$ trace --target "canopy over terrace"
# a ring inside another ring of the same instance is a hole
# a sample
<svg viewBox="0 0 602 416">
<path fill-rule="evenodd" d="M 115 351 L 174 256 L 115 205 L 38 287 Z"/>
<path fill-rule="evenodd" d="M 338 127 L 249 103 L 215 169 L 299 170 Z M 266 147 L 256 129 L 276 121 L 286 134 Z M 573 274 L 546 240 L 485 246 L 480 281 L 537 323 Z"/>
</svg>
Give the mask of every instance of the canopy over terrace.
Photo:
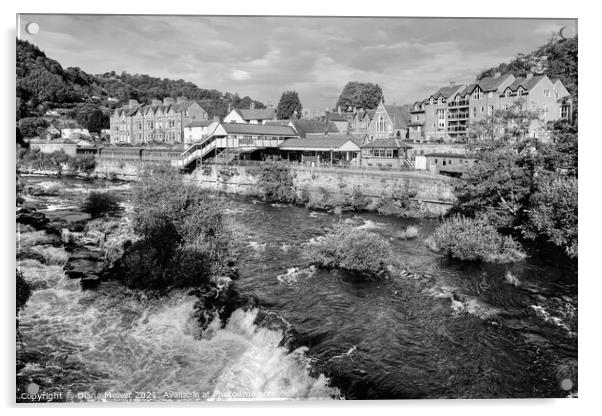
<svg viewBox="0 0 602 416">
<path fill-rule="evenodd" d="M 290 161 L 296 161 L 306 164 L 348 164 L 350 163 L 355 164 L 359 163 L 359 159 L 360 145 L 364 135 L 336 134 L 328 134 L 323 136 L 307 138 L 296 138 L 286 139 L 279 147 L 282 157 Z"/>
</svg>

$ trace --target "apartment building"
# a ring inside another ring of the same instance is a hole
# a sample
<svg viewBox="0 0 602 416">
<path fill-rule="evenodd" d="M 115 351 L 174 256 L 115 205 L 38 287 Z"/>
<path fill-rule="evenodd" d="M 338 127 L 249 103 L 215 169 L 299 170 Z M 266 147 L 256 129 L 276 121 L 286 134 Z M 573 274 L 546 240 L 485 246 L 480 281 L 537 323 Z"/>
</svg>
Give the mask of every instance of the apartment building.
<svg viewBox="0 0 602 416">
<path fill-rule="evenodd" d="M 526 74 L 519 78 L 510 73 L 506 74 L 497 73 L 469 85 L 452 83 L 438 90 L 424 101 L 415 103 L 411 111 L 410 138 L 416 140 L 439 141 L 462 141 L 466 138 L 467 130 L 470 124 L 491 116 L 499 109 L 507 109 L 516 104 L 521 105 L 526 110 L 533 110 L 540 113 L 540 125 L 561 119 L 569 119 L 572 111 L 572 103 L 570 95 L 560 80 L 556 79 L 552 80 L 545 75 Z"/>
<path fill-rule="evenodd" d="M 136 100 L 129 100 L 128 105 L 117 108 L 110 117 L 110 125 L 111 143 L 115 144 L 124 143 L 141 143 L 150 142 L 183 143 L 185 138 L 184 127 L 195 121 L 209 121 L 209 115 L 198 102 L 189 100 L 185 97 L 178 97 L 176 101 L 171 96 L 161 100 L 153 99 L 150 105 L 141 104 Z"/>
</svg>

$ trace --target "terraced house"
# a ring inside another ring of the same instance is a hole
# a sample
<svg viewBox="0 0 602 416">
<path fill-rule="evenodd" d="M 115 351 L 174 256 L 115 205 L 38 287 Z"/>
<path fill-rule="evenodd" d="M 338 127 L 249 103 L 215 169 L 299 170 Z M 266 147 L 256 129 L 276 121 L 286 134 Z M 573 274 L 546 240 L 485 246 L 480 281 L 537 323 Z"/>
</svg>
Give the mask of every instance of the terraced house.
<svg viewBox="0 0 602 416">
<path fill-rule="evenodd" d="M 570 118 L 572 111 L 572 103 L 570 95 L 560 80 L 549 78 L 545 75 L 526 74 L 520 78 L 510 74 L 495 73 L 494 76 L 484 78 L 470 85 L 457 85 L 453 83 L 438 90 L 425 100 L 415 103 L 411 112 L 412 116 L 410 138 L 416 140 L 439 141 L 463 141 L 466 137 L 468 128 L 470 124 L 493 115 L 496 110 L 507 109 L 518 103 L 524 110 L 534 110 L 540 113 L 539 127 L 543 127 L 547 122 Z M 537 135 L 538 126 L 532 125 L 532 134 Z"/>
<path fill-rule="evenodd" d="M 131 144 L 152 142 L 175 143 L 180 143 L 184 141 L 184 127 L 195 121 L 209 120 L 209 115 L 197 101 L 191 101 L 184 97 L 179 97 L 175 100 L 169 97 L 162 100 L 153 99 L 150 105 L 141 104 L 136 100 L 129 100 L 128 105 L 116 109 L 110 117 L 110 128 L 111 140 L 113 144 L 127 143 Z"/>
</svg>

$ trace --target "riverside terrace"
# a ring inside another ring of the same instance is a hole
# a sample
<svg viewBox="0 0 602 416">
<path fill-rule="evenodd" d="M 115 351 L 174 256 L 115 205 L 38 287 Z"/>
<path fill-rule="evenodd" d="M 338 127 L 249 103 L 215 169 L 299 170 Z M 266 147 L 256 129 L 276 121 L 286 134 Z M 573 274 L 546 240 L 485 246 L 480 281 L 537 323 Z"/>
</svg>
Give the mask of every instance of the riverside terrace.
<svg viewBox="0 0 602 416">
<path fill-rule="evenodd" d="M 287 161 L 316 166 L 321 165 L 363 167 L 388 169 L 405 169 L 412 168 L 412 163 L 408 157 L 408 151 L 412 146 L 397 139 L 375 139 L 369 142 L 365 138 L 365 134 L 335 133 L 325 133 L 321 135 L 302 138 L 292 126 L 280 126 L 259 124 L 233 123 L 220 123 L 211 135 L 193 144 L 177 155 L 177 148 L 125 147 L 79 148 L 79 153 L 95 154 L 100 157 L 129 160 L 137 159 L 145 161 L 149 158 L 156 162 L 160 159 L 182 169 L 190 169 L 206 159 L 213 159 L 217 162 L 226 163 L 236 160 L 259 161 L 275 156 Z"/>
</svg>

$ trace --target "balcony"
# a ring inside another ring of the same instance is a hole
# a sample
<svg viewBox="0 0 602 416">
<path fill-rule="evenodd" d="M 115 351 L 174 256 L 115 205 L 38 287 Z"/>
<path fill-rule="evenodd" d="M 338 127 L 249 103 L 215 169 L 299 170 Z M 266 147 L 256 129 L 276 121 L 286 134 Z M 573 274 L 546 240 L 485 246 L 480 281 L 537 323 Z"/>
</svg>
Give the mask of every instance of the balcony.
<svg viewBox="0 0 602 416">
<path fill-rule="evenodd" d="M 448 106 L 451 107 L 468 107 L 469 105 L 469 101 L 467 100 L 463 100 L 461 101 L 453 101 L 448 103 Z"/>
<path fill-rule="evenodd" d="M 469 113 L 449 113 L 447 117 L 448 120 L 467 120 L 469 117 Z"/>
</svg>

